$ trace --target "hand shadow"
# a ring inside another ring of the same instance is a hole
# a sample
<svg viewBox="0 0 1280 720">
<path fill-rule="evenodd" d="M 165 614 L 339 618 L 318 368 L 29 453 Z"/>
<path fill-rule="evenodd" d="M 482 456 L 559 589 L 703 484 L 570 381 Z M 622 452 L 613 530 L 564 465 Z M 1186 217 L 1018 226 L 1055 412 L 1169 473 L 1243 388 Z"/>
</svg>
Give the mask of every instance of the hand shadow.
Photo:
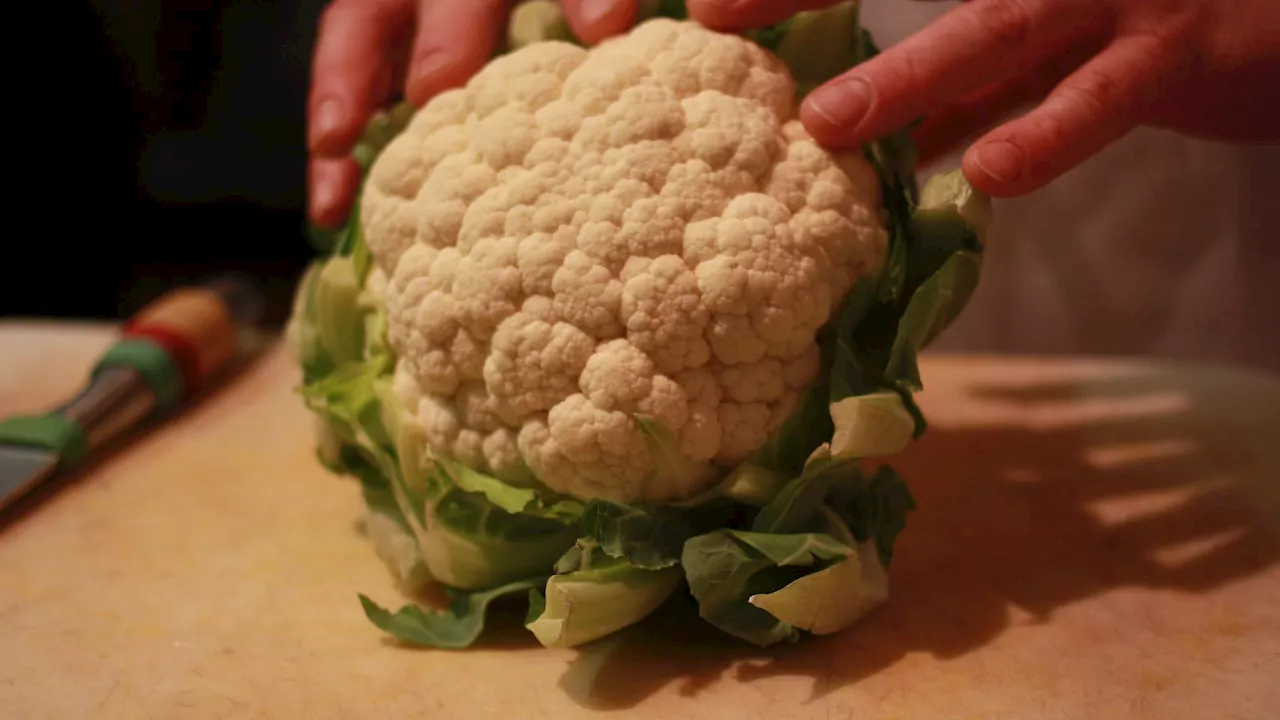
<svg viewBox="0 0 1280 720">
<path fill-rule="evenodd" d="M 1258 383 L 1245 376 L 1173 371 L 1163 366 L 1143 374 L 1112 364 L 1086 377 L 1035 373 L 979 378 L 981 364 L 964 373 L 943 365 L 925 379 L 940 390 L 920 397 L 933 426 L 919 442 L 891 461 L 905 476 L 919 503 L 900 541 L 891 570 L 891 596 L 886 604 L 847 631 L 779 649 L 757 650 L 709 629 L 688 608 L 664 612 L 607 641 L 584 648 L 560 684 L 578 703 L 596 709 L 626 709 L 675 682 L 687 696 L 729 674 L 738 682 L 783 675 L 813 678 L 812 700 L 892 666 L 910 652 L 954 659 L 995 640 L 1014 622 L 1045 622 L 1060 608 L 1123 586 L 1200 593 L 1263 571 L 1280 558 L 1280 476 L 1280 444 L 1268 439 L 1280 429 L 1280 385 Z"/>
</svg>

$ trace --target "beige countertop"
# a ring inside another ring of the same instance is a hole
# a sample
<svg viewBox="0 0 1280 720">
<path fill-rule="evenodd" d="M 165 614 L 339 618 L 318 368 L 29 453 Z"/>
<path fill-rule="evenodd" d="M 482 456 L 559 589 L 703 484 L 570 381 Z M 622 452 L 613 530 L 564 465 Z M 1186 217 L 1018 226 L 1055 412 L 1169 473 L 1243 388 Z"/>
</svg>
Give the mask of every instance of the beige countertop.
<svg viewBox="0 0 1280 720">
<path fill-rule="evenodd" d="M 895 557 L 889 603 L 847 632 L 776 651 L 744 647 L 676 613 L 662 613 L 618 636 L 572 652 L 544 650 L 509 617 L 475 649 L 455 652 L 400 648 L 364 619 L 356 594 L 398 606 L 389 576 L 358 528 L 359 498 L 355 483 L 330 477 L 314 461 L 310 419 L 292 390 L 298 377 L 289 359 L 276 350 L 178 418 L 99 462 L 36 506 L 0 525 L 0 707 L 5 718 L 329 719 L 667 717 L 749 720 L 980 720 L 1265 718 L 1280 702 L 1280 380 L 1196 366 L 1092 360 L 931 356 L 925 361 L 922 406 L 933 425 L 926 437 L 895 460 L 919 501 Z M 109 326 L 0 322 L 0 415 L 44 409 L 75 390 L 88 365 L 112 338 Z"/>
</svg>

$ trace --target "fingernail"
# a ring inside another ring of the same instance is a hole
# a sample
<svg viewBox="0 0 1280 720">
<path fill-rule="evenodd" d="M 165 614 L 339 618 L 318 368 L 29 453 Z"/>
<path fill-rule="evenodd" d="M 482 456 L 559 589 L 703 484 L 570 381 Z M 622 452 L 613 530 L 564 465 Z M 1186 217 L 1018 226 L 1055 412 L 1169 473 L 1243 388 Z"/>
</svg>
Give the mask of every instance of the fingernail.
<svg viewBox="0 0 1280 720">
<path fill-rule="evenodd" d="M 815 91 L 807 101 L 809 108 L 832 126 L 847 131 L 855 129 L 871 108 L 872 98 L 872 88 L 868 82 L 860 78 L 854 77 L 833 84 Z"/>
<path fill-rule="evenodd" d="M 324 217 L 332 207 L 335 201 L 335 189 L 333 179 L 324 173 L 318 173 L 313 182 L 311 197 L 311 212 L 313 217 Z"/>
<path fill-rule="evenodd" d="M 342 121 L 343 111 L 340 103 L 334 99 L 325 99 L 317 109 L 313 121 L 313 128 L 311 140 L 312 149 L 337 132 Z"/>
<path fill-rule="evenodd" d="M 583 0 L 580 6 L 580 17 L 584 25 L 594 26 L 614 9 L 615 0 Z"/>
<path fill-rule="evenodd" d="M 1026 160 L 1025 153 L 1016 146 L 1007 141 L 993 141 L 980 146 L 974 151 L 974 162 L 981 170 L 995 180 L 1002 183 L 1009 183 L 1018 179 L 1024 171 Z"/>
</svg>

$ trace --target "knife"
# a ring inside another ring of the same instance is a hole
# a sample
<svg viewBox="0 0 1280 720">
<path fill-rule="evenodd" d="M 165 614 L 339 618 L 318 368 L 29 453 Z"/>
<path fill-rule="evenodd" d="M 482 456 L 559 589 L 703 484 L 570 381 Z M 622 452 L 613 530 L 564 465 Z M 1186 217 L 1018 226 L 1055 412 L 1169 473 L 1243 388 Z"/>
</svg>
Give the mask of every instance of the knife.
<svg viewBox="0 0 1280 720">
<path fill-rule="evenodd" d="M 124 323 L 120 336 L 95 363 L 82 390 L 68 401 L 46 413 L 15 417 L 0 421 L 0 514 L 53 476 L 78 468 L 105 444 L 137 426 L 159 420 L 172 413 L 217 377 L 243 350 L 242 331 L 260 320 L 265 303 L 256 286 L 243 277 L 225 274 L 198 284 L 172 289 L 147 305 Z"/>
</svg>

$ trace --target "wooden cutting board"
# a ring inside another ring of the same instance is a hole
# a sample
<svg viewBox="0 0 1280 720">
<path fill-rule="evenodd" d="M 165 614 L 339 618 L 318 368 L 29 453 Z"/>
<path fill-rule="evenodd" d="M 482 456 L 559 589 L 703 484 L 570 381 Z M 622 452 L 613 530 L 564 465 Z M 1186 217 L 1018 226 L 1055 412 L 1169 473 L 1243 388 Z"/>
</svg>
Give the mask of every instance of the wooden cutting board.
<svg viewBox="0 0 1280 720">
<path fill-rule="evenodd" d="M 770 652 L 743 647 L 672 611 L 579 652 L 543 650 L 508 616 L 479 648 L 460 652 L 409 650 L 389 641 L 363 618 L 356 593 L 398 606 L 387 573 L 358 529 L 359 499 L 354 483 L 330 477 L 314 463 L 310 420 L 292 391 L 298 376 L 288 358 L 276 350 L 191 411 L 100 463 L 46 502 L 0 528 L 0 715 L 17 720 L 102 718 L 335 720 L 588 718 L 611 713 L 637 718 L 967 720 L 1275 718 L 1280 697 L 1280 383 L 1274 378 L 1199 367 L 1114 361 L 932 357 L 923 368 L 928 389 L 920 399 L 933 428 L 896 461 L 920 503 L 895 556 L 890 603 L 845 633 Z M 88 362 L 110 342 L 110 327 L 11 323 L 0 326 L 0 414 L 42 409 L 76 388 Z"/>
</svg>

